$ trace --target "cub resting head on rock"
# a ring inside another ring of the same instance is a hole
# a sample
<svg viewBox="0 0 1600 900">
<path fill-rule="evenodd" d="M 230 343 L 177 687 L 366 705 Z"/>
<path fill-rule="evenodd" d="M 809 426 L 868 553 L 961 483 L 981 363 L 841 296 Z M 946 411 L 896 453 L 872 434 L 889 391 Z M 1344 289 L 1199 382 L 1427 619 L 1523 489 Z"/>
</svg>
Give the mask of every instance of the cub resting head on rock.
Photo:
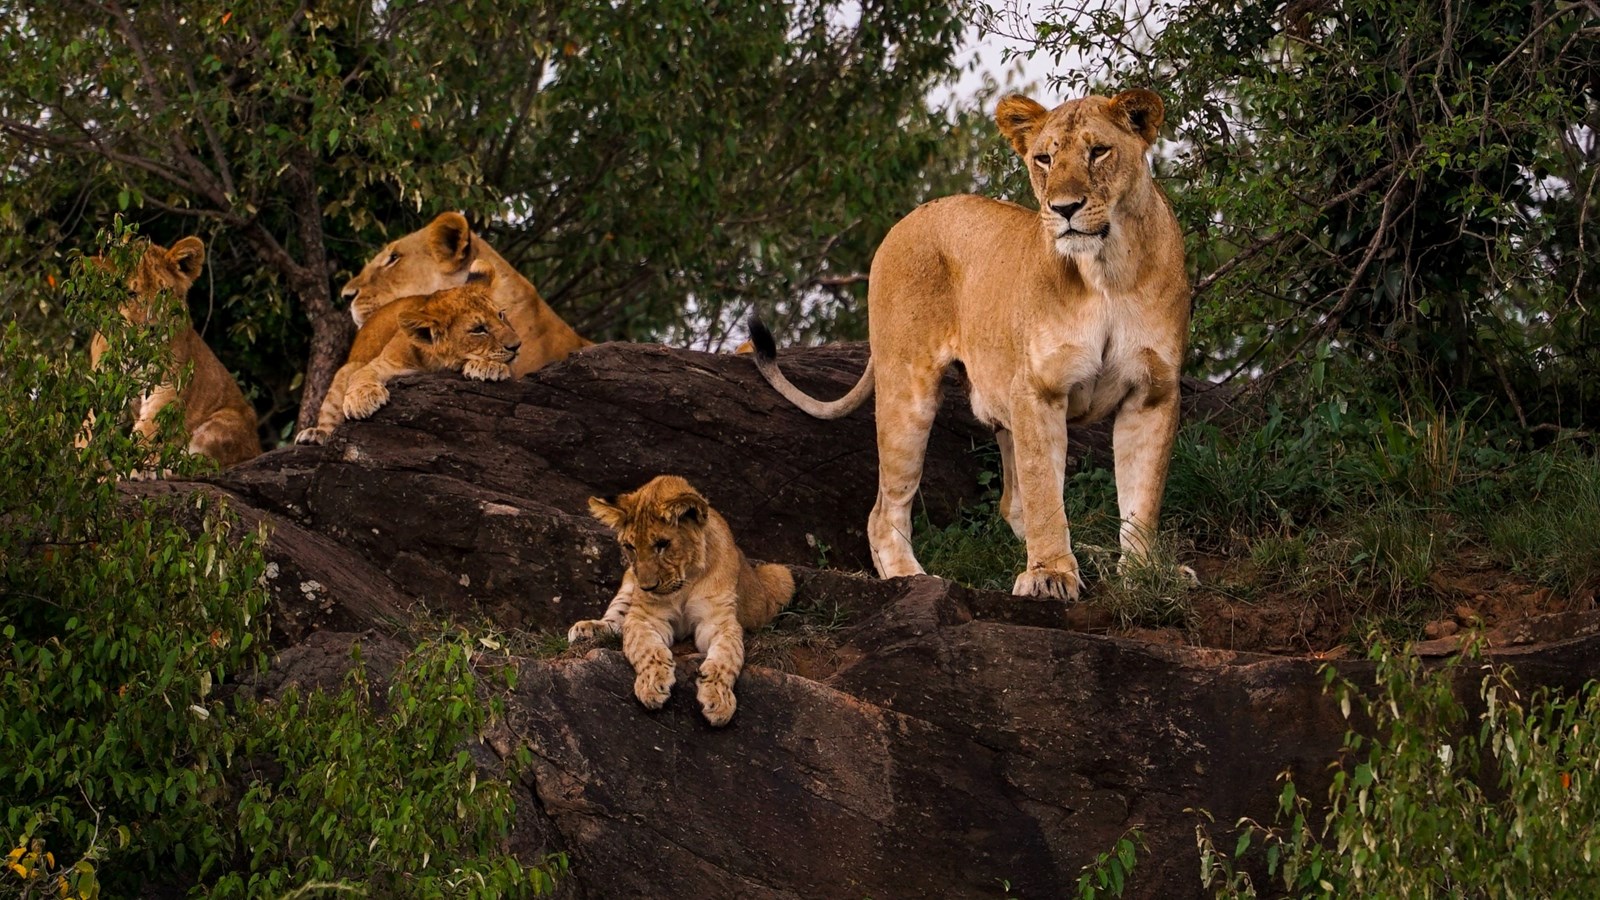
<svg viewBox="0 0 1600 900">
<path fill-rule="evenodd" d="M 668 698 L 676 676 L 671 646 L 677 640 L 693 635 L 697 649 L 704 653 L 697 696 L 705 716 L 712 726 L 725 726 L 737 709 L 733 688 L 744 662 L 743 629 L 764 627 L 793 599 L 795 581 L 787 568 L 777 564 L 751 565 L 736 545 L 727 523 L 684 478 L 663 474 L 633 492 L 608 500 L 589 498 L 591 514 L 615 531 L 628 564 L 619 590 L 601 619 L 580 621 L 569 630 L 568 641 L 621 633 L 624 653 L 636 672 L 635 695 L 649 709 L 659 709 Z"/>
<path fill-rule="evenodd" d="M 156 417 L 163 408 L 176 401 L 182 407 L 188 453 L 207 456 L 226 468 L 261 454 L 256 413 L 231 375 L 187 319 L 187 307 L 182 307 L 180 326 L 169 341 L 170 365 L 167 375 L 140 400 L 133 429 L 146 443 L 154 440 L 158 431 Z M 144 250 L 129 277 L 130 296 L 119 310 L 124 319 L 136 326 L 148 325 L 160 294 L 169 292 L 183 298 L 201 273 L 206 256 L 204 243 L 196 236 L 183 237 L 169 249 L 150 243 Z M 90 348 L 91 367 L 97 369 L 110 346 L 103 334 L 94 334 Z M 95 417 L 91 411 L 76 445 L 87 445 Z M 178 376 L 189 366 L 193 366 L 180 391 L 177 386 Z"/>
<path fill-rule="evenodd" d="M 389 401 L 388 380 L 408 374 L 457 369 L 471 379 L 492 381 L 510 379 L 520 340 L 491 299 L 497 272 L 489 264 L 475 263 L 466 284 L 422 296 L 408 297 L 386 305 L 368 319 L 355 338 L 346 363 L 336 373 L 320 409 L 317 426 L 300 431 L 295 440 L 302 444 L 323 444 L 342 420 L 367 418 Z"/>
</svg>

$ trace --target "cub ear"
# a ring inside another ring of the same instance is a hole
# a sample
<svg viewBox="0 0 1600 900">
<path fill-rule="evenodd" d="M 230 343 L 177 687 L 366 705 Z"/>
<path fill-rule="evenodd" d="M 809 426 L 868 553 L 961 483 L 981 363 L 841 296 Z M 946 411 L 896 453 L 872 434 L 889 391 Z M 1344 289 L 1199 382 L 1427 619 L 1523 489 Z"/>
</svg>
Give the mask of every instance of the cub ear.
<svg viewBox="0 0 1600 900">
<path fill-rule="evenodd" d="M 399 326 L 421 344 L 432 344 L 441 328 L 441 323 L 434 317 L 424 312 L 403 313 L 398 322 Z"/>
<path fill-rule="evenodd" d="M 452 266 L 455 271 L 467 264 L 472 248 L 472 234 L 466 218 L 458 212 L 448 212 L 438 215 L 428 226 L 428 244 L 437 261 Z"/>
<path fill-rule="evenodd" d="M 471 264 L 467 279 L 467 284 L 479 284 L 485 287 L 492 287 L 496 277 L 496 272 L 492 264 L 487 260 L 479 258 Z"/>
<path fill-rule="evenodd" d="M 587 503 L 592 516 L 606 526 L 614 530 L 619 530 L 625 518 L 625 512 L 621 506 L 617 504 L 617 498 L 602 499 L 595 497 L 589 497 Z"/>
<path fill-rule="evenodd" d="M 1147 146 L 1154 143 L 1164 122 L 1164 103 L 1159 95 L 1147 89 L 1131 89 L 1118 94 L 1110 100 L 1110 109 L 1113 120 L 1122 122 L 1131 132 L 1143 139 Z"/>
<path fill-rule="evenodd" d="M 169 260 L 173 262 L 182 276 L 191 283 L 199 277 L 205 261 L 205 245 L 199 237 L 188 236 L 179 240 L 167 253 Z"/>
<path fill-rule="evenodd" d="M 667 511 L 677 525 L 699 527 L 703 526 L 709 520 L 709 503 L 696 492 L 691 491 L 672 498 L 666 505 Z"/>
<path fill-rule="evenodd" d="M 1011 95 L 1002 99 L 997 106 L 995 118 L 1000 131 L 1011 143 L 1018 155 L 1026 157 L 1029 139 L 1048 113 L 1042 105 L 1023 95 Z"/>
</svg>

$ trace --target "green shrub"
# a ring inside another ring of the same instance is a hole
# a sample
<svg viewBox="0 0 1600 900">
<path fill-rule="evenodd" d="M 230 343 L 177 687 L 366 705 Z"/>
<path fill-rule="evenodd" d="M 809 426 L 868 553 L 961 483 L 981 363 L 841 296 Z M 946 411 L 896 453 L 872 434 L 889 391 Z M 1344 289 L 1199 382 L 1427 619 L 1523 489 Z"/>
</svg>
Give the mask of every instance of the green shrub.
<svg viewBox="0 0 1600 900">
<path fill-rule="evenodd" d="M 1218 848 L 1204 825 L 1197 828 L 1202 882 L 1222 898 L 1259 897 L 1258 888 L 1237 863 L 1248 852 L 1261 852 L 1272 887 L 1259 889 L 1271 896 L 1320 897 L 1509 897 L 1582 898 L 1600 896 L 1600 789 L 1600 687 L 1592 683 L 1571 697 L 1538 690 L 1527 696 L 1514 685 L 1509 671 L 1487 668 L 1471 710 L 1455 696 L 1451 677 L 1462 669 L 1428 673 L 1415 656 L 1375 649 L 1377 689 L 1370 697 L 1326 670 L 1347 719 L 1359 709 L 1373 738 L 1349 731 L 1324 811 L 1318 812 L 1287 777 L 1279 799 L 1279 823 L 1271 829 L 1245 819 L 1232 855 Z"/>
</svg>

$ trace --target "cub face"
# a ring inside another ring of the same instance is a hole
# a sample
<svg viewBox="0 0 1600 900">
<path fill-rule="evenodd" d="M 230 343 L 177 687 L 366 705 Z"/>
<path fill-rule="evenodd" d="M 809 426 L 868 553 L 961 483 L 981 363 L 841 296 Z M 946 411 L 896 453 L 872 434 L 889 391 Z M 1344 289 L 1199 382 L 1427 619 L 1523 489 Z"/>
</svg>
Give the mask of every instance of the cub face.
<svg viewBox="0 0 1600 900">
<path fill-rule="evenodd" d="M 431 294 L 464 284 L 467 280 L 473 247 L 473 237 L 466 219 L 460 213 L 448 212 L 437 216 L 430 224 L 387 245 L 366 264 L 361 271 L 344 286 L 340 294 L 350 305 L 351 314 L 358 328 L 377 309 L 403 297 Z"/>
<path fill-rule="evenodd" d="M 587 503 L 594 517 L 615 531 L 627 564 L 632 568 L 639 587 L 649 593 L 665 595 L 679 590 L 702 573 L 705 556 L 705 530 L 710 514 L 709 503 L 682 477 L 659 476 L 637 490 L 609 500 L 591 497 Z"/>
<path fill-rule="evenodd" d="M 1110 97 L 1092 96 L 1070 101 L 1050 110 L 1019 94 L 1004 98 L 996 108 L 996 123 L 1025 163 L 1039 207 L 1042 223 L 1062 255 L 1097 252 L 1116 224 L 1118 201 L 1148 180 L 1145 152 L 1157 138 L 1164 119 L 1164 105 L 1157 93 L 1136 88 Z"/>
<path fill-rule="evenodd" d="M 493 268 L 474 265 L 466 284 L 437 291 L 416 309 L 407 312 L 399 318 L 398 325 L 416 347 L 436 368 L 461 367 L 472 377 L 509 378 L 509 366 L 515 357 L 521 340 L 491 299 L 494 276 Z"/>
<path fill-rule="evenodd" d="M 152 243 L 147 246 L 129 277 L 128 284 L 131 295 L 119 308 L 123 317 L 132 323 L 141 325 L 147 323 L 160 295 L 170 292 L 181 299 L 185 296 L 201 272 L 205 258 L 205 246 L 198 237 L 190 236 L 181 239 L 168 249 Z"/>
</svg>

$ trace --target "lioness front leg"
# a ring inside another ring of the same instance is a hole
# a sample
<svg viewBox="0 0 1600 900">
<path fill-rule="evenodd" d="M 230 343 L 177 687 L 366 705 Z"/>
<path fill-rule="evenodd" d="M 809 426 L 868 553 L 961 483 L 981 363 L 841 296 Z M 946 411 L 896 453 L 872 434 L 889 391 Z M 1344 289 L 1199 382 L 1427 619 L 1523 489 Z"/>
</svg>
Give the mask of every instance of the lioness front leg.
<svg viewBox="0 0 1600 900">
<path fill-rule="evenodd" d="M 743 631 L 734 613 L 737 601 L 731 594 L 726 600 L 727 615 L 715 621 L 702 622 L 696 629 L 696 644 L 705 649 L 706 656 L 701 665 L 697 697 L 704 714 L 711 725 L 719 727 L 728 724 L 737 709 L 737 702 L 733 688 L 742 669 L 744 658 Z"/>
<path fill-rule="evenodd" d="M 336 372 L 324 397 L 315 426 L 301 430 L 295 437 L 296 444 L 324 444 L 344 418 L 343 405 L 346 392 L 351 376 L 361 365 L 354 363 L 346 363 Z"/>
<path fill-rule="evenodd" d="M 571 643 L 581 640 L 591 640 L 609 634 L 613 635 L 621 634 L 624 621 L 633 604 L 637 586 L 631 567 L 625 573 L 621 587 L 610 603 L 601 619 L 579 621 L 569 628 L 567 639 Z"/>
<path fill-rule="evenodd" d="M 645 707 L 652 710 L 661 708 L 669 697 L 675 678 L 675 669 L 670 649 L 671 631 L 666 624 L 636 605 L 624 621 L 622 629 L 624 654 L 636 672 L 635 695 Z"/>
<path fill-rule="evenodd" d="M 1119 572 L 1126 573 L 1129 566 L 1150 563 L 1171 455 L 1179 423 L 1178 392 L 1175 383 L 1170 390 L 1154 397 L 1144 392 L 1129 398 L 1117 415 L 1113 429 L 1115 475 L 1121 524 Z M 1193 569 L 1180 566 L 1180 574 L 1193 583 L 1198 581 Z"/>
<path fill-rule="evenodd" d="M 1014 595 L 1076 600 L 1080 594 L 1082 583 L 1076 558 L 1072 552 L 1063 499 L 1067 438 L 1064 407 L 1036 396 L 1029 396 L 1013 403 L 1014 426 L 1014 453 L 1027 548 L 1027 569 L 1017 577 L 1012 591 Z"/>
</svg>

